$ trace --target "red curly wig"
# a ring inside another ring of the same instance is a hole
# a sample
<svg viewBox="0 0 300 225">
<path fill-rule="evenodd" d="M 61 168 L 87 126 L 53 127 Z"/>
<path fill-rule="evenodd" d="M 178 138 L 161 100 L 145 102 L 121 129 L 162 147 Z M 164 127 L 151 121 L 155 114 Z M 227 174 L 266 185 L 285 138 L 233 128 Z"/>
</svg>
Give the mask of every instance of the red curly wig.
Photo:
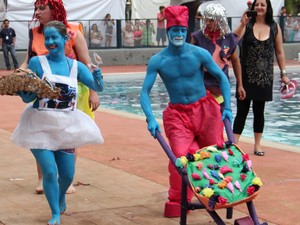
<svg viewBox="0 0 300 225">
<path fill-rule="evenodd" d="M 67 13 L 64 4 L 62 0 L 36 0 L 34 4 L 34 9 L 33 20 L 35 17 L 35 13 L 39 5 L 48 5 L 50 9 L 53 20 L 56 20 L 61 22 L 64 23 L 65 26 L 68 26 L 67 21 Z M 38 31 L 41 32 L 43 32 L 44 26 L 43 24 L 40 24 Z"/>
</svg>

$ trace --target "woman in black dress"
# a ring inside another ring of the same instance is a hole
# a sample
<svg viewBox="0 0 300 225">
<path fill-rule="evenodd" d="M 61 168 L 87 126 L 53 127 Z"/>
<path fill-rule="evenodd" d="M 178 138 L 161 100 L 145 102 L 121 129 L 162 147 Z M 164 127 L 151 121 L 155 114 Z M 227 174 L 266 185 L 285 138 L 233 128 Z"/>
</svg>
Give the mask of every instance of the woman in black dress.
<svg viewBox="0 0 300 225">
<path fill-rule="evenodd" d="M 244 128 L 245 123 L 249 110 L 251 102 L 254 116 L 253 130 L 254 132 L 254 154 L 260 156 L 264 155 L 260 144 L 264 127 L 264 111 L 266 101 L 272 101 L 272 95 L 274 72 L 274 51 L 276 56 L 279 67 L 281 71 L 281 81 L 286 84 L 290 82 L 286 74 L 285 56 L 282 44 L 282 33 L 280 28 L 277 23 L 273 20 L 273 10 L 270 0 L 254 0 L 251 6 L 251 10 L 257 11 L 257 15 L 253 17 L 248 17 L 246 12 L 243 14 L 240 25 L 234 32 L 242 39 L 241 52 L 241 61 L 243 86 L 246 92 L 246 98 L 242 100 L 237 93 L 237 114 L 234 121 L 233 130 L 237 143 Z"/>
</svg>

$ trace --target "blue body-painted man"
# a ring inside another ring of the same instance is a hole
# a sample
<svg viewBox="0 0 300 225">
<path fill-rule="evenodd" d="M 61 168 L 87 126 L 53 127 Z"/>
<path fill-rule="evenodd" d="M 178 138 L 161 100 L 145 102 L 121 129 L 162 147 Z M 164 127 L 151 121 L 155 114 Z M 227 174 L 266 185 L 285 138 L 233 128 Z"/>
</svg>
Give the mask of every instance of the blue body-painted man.
<svg viewBox="0 0 300 225">
<path fill-rule="evenodd" d="M 193 152 L 205 146 L 211 145 L 223 140 L 223 126 L 222 119 L 227 118 L 232 121 L 232 114 L 230 104 L 230 87 L 229 82 L 226 76 L 214 61 L 209 52 L 203 49 L 184 42 L 187 34 L 188 20 L 188 9 L 184 6 L 170 6 L 165 9 L 165 14 L 167 21 L 167 34 L 169 41 L 169 45 L 151 58 L 148 64 L 147 73 L 142 87 L 140 100 L 142 108 L 147 118 L 148 124 L 148 130 L 154 138 L 157 128 L 160 132 L 160 127 L 152 112 L 150 97 L 150 92 L 158 73 L 163 81 L 169 95 L 170 103 L 163 113 L 163 118 L 165 133 L 168 138 L 170 146 L 176 157 L 184 156 L 189 152 Z M 180 206 L 181 178 L 172 164 L 169 162 L 170 184 L 168 202 L 166 202 L 164 215 L 167 217 L 175 217 L 180 216 Z M 206 91 L 203 79 L 203 70 L 204 66 L 214 77 L 218 79 L 224 100 L 224 109 L 221 116 L 220 107 L 210 93 Z M 191 201 L 192 196 L 192 192 L 188 192 L 188 201 Z"/>
<path fill-rule="evenodd" d="M 75 168 L 75 148 L 85 144 L 94 143 L 103 143 L 103 139 L 100 130 L 92 119 L 84 113 L 76 109 L 77 87 L 77 79 L 90 88 L 96 91 L 103 91 L 103 81 L 100 69 L 96 69 L 92 74 L 86 66 L 80 62 L 66 57 L 64 51 L 65 44 L 68 39 L 66 28 L 63 23 L 56 21 L 52 21 L 47 24 L 44 29 L 45 45 L 49 52 L 47 56 L 37 56 L 32 58 L 29 62 L 28 67 L 41 78 L 46 78 L 53 84 L 65 88 L 60 94 L 60 97 L 56 100 L 57 104 L 49 104 L 51 100 L 37 98 L 36 93 L 28 92 L 20 92 L 19 94 L 24 102 L 28 103 L 34 101 L 32 105 L 30 104 L 23 112 L 19 123 L 12 136 L 12 141 L 26 148 L 30 148 L 34 156 L 41 167 L 44 179 L 43 184 L 46 197 L 52 212 L 52 216 L 47 225 L 60 224 L 60 215 L 66 211 L 66 203 L 65 194 L 67 189 L 73 180 Z M 71 99 L 68 93 L 73 93 Z M 63 103 L 58 107 L 59 103 Z"/>
</svg>

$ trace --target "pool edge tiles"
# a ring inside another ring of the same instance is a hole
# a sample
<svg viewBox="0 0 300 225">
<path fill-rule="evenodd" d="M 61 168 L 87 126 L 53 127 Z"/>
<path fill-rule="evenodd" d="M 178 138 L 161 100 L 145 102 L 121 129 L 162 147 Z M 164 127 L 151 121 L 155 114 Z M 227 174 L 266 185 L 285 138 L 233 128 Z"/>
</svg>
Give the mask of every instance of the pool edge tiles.
<svg viewBox="0 0 300 225">
<path fill-rule="evenodd" d="M 139 115 L 132 113 L 127 112 L 113 109 L 105 108 L 100 108 L 98 109 L 97 110 L 97 111 L 102 112 L 109 113 L 115 115 L 121 116 L 123 117 L 136 119 L 146 121 L 146 117 L 144 116 Z M 157 118 L 156 118 L 158 122 L 158 123 L 163 124 L 162 120 Z"/>
</svg>

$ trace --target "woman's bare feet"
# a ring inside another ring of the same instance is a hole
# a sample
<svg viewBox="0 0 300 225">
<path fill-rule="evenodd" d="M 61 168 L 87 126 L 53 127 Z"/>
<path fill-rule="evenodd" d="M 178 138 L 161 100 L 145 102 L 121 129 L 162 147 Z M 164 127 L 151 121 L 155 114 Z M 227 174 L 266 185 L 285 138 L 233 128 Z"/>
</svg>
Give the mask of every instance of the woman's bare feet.
<svg viewBox="0 0 300 225">
<path fill-rule="evenodd" d="M 69 187 L 66 192 L 66 194 L 71 194 L 76 193 L 77 190 L 76 189 L 73 184 L 73 182 Z"/>
<path fill-rule="evenodd" d="M 48 225 L 60 225 L 60 215 L 53 215 L 53 217 L 48 221 Z"/>
<path fill-rule="evenodd" d="M 39 180 L 37 185 L 35 189 L 36 194 L 44 194 L 44 188 L 43 190 L 42 180 Z"/>
<path fill-rule="evenodd" d="M 67 211 L 66 202 L 64 201 L 60 203 L 60 215 L 72 216 L 72 212 Z"/>
<path fill-rule="evenodd" d="M 64 210 L 59 214 L 67 216 L 72 216 L 72 212 L 70 212 L 65 209 L 66 210 Z"/>
</svg>

